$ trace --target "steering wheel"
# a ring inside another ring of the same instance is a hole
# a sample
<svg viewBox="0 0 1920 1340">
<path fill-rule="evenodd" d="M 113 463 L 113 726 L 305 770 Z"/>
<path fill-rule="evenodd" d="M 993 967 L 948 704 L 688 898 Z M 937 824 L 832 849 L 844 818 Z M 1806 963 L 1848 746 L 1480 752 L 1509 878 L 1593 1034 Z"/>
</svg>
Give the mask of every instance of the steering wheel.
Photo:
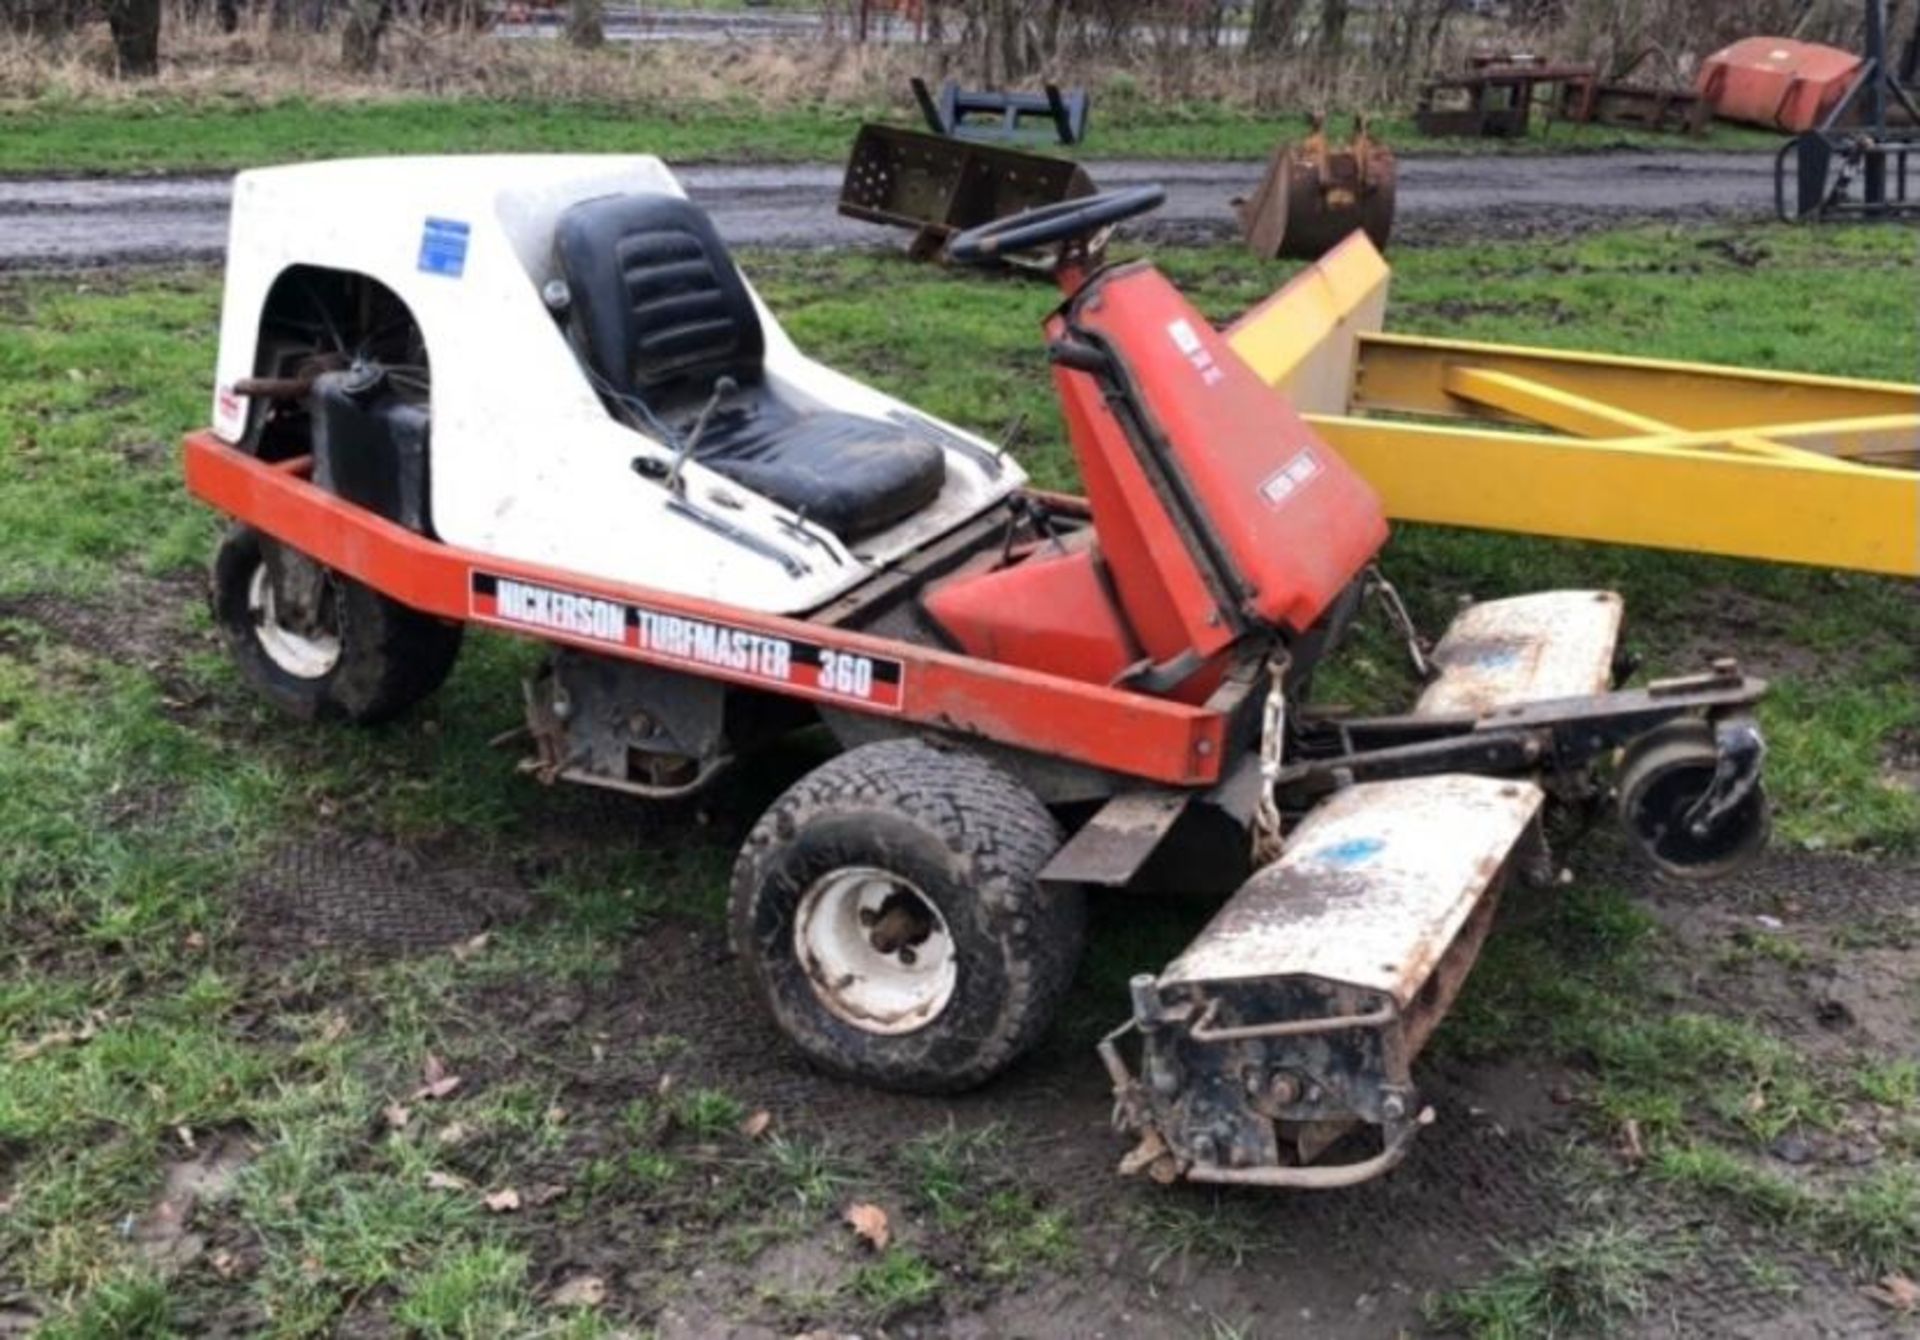
<svg viewBox="0 0 1920 1340">
<path fill-rule="evenodd" d="M 1090 237 L 1125 219 L 1149 212 L 1165 202 L 1165 190 L 1159 185 L 1145 185 L 1094 193 L 993 220 L 966 230 L 949 239 L 946 255 L 954 262 L 968 264 L 990 261 L 1009 253 L 1033 249 L 1052 243 Z"/>
</svg>

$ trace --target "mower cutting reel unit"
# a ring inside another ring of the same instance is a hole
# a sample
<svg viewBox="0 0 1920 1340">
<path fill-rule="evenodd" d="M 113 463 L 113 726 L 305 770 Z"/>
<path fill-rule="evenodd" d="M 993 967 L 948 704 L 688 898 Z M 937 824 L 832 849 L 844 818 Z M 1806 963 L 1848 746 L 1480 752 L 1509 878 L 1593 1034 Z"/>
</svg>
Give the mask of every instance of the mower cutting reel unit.
<svg viewBox="0 0 1920 1340">
<path fill-rule="evenodd" d="M 1372 137 L 1366 117 L 1356 117 L 1353 137 L 1346 145 L 1333 145 L 1326 133 L 1325 116 L 1315 115 L 1307 138 L 1277 148 L 1254 195 L 1232 202 L 1250 249 L 1261 258 L 1319 259 L 1356 230 L 1365 232 L 1377 249 L 1386 249 L 1395 212 L 1397 167 L 1392 151 Z"/>
<path fill-rule="evenodd" d="M 956 233 L 999 218 L 1090 195 L 1095 188 L 1085 169 L 1072 161 L 1017 146 L 1039 142 L 1039 138 L 1021 129 L 1022 117 L 1045 115 L 1060 144 L 1076 143 L 1084 133 L 1087 104 L 1083 91 L 1064 94 L 1049 84 L 1045 95 L 971 93 L 947 83 L 936 101 L 922 80 L 914 79 L 914 93 L 930 128 L 926 132 L 869 122 L 859 129 L 844 174 L 838 207 L 843 216 L 914 231 L 910 253 L 921 260 L 942 258 L 947 240 Z M 983 113 L 1001 117 L 991 128 L 968 123 L 967 117 Z"/>
<path fill-rule="evenodd" d="M 804 1057 L 831 1071 L 895 1089 L 948 1092 L 986 1082 L 1038 1042 L 1073 981 L 1090 892 L 1136 888 L 1226 899 L 1215 921 L 1167 967 L 1135 979 L 1127 1024 L 1102 1047 L 1136 1168 L 1161 1176 L 1306 1188 L 1359 1181 L 1392 1166 L 1427 1119 L 1413 1063 L 1478 955 L 1503 885 L 1556 871 L 1542 816 L 1615 810 L 1630 842 L 1669 874 L 1719 875 L 1752 855 L 1766 835 L 1757 682 L 1733 666 L 1622 688 L 1620 597 L 1588 589 L 1472 604 L 1429 643 L 1377 565 L 1388 531 L 1376 492 L 1149 261 L 1096 267 L 1093 241 L 1164 198 L 1152 186 L 1065 200 L 965 230 L 948 243 L 957 264 L 1051 250 L 1063 300 L 1044 320 L 1045 352 L 1086 497 L 1034 490 L 1009 454 L 805 356 L 749 287 L 708 219 L 655 158 L 380 159 L 244 173 L 237 184 L 212 426 L 185 443 L 189 489 L 235 519 L 214 561 L 215 619 L 247 683 L 297 716 L 371 722 L 407 711 L 447 676 L 468 624 L 538 640 L 549 655 L 524 692 L 531 774 L 656 798 L 699 794 L 734 762 L 802 730 L 843 750 L 796 780 L 751 829 L 733 870 L 729 928 L 746 990 Z M 1359 619 L 1379 612 L 1404 640 L 1422 686 L 1405 712 L 1363 717 L 1313 699 L 1313 682 Z"/>
</svg>

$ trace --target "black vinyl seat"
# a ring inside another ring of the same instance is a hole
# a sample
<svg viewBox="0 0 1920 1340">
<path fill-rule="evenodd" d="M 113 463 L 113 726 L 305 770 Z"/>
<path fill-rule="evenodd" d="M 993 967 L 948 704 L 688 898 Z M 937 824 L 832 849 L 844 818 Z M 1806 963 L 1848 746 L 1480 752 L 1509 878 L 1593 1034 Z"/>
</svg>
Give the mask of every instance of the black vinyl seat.
<svg viewBox="0 0 1920 1340">
<path fill-rule="evenodd" d="M 932 502 L 944 483 L 945 455 L 939 446 L 892 423 L 817 407 L 776 392 L 763 375 L 764 336 L 745 283 L 703 211 L 679 197 L 661 194 L 607 196 L 578 203 L 562 213 L 556 229 L 557 259 L 570 291 L 575 328 L 587 361 L 613 398 L 634 397 L 677 433 L 686 434 L 723 376 L 739 386 L 718 404 L 695 448 L 694 460 L 849 540 L 884 529 Z"/>
</svg>

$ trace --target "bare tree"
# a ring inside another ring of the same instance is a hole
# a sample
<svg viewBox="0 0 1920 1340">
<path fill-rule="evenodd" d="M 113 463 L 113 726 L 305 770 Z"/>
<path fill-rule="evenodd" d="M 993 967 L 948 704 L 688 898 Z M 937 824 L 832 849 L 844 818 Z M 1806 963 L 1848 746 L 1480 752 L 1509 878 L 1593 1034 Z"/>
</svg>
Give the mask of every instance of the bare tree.
<svg viewBox="0 0 1920 1340">
<path fill-rule="evenodd" d="M 576 48 L 590 49 L 600 47 L 605 41 L 603 18 L 604 12 L 604 0 L 571 0 L 566 31 L 568 41 Z"/>
<path fill-rule="evenodd" d="M 106 12 L 115 52 L 117 72 L 123 77 L 148 77 L 158 73 L 161 20 L 161 0 L 110 0 Z"/>
<path fill-rule="evenodd" d="M 1251 12 L 1247 46 L 1251 53 L 1262 56 L 1275 54 L 1285 49 L 1292 41 L 1299 14 L 1300 0 L 1254 0 Z"/>
<path fill-rule="evenodd" d="M 370 73 L 377 67 L 380 43 L 392 18 L 392 0 L 345 0 L 346 17 L 341 36 L 341 61 L 348 70 L 357 73 Z"/>
<path fill-rule="evenodd" d="M 1337 51 L 1344 45 L 1345 33 L 1349 12 L 1349 0 L 1322 0 L 1321 7 L 1319 38 L 1322 49 L 1329 51 Z"/>
</svg>

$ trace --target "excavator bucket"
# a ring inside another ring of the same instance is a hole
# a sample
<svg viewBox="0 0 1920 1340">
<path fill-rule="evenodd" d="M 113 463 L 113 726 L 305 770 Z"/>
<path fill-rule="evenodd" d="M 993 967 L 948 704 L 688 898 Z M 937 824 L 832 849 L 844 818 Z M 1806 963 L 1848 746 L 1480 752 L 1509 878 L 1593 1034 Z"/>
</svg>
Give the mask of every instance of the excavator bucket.
<svg viewBox="0 0 1920 1340">
<path fill-rule="evenodd" d="M 949 237 L 968 228 L 1030 209 L 1092 194 L 1095 188 L 1085 169 L 1072 161 L 1030 151 L 879 124 L 867 124 L 859 130 L 845 171 L 838 211 L 847 217 L 914 230 L 913 254 L 926 259 L 940 256 Z"/>
<path fill-rule="evenodd" d="M 1233 202 L 1250 249 L 1263 258 L 1319 259 L 1356 230 L 1365 231 L 1378 249 L 1386 249 L 1395 211 L 1397 166 L 1392 150 L 1372 138 L 1365 118 L 1358 118 L 1353 138 L 1344 146 L 1333 145 L 1326 132 L 1324 117 L 1315 116 L 1307 138 L 1278 147 L 1270 160 L 1267 172 L 1251 197 Z"/>
</svg>

